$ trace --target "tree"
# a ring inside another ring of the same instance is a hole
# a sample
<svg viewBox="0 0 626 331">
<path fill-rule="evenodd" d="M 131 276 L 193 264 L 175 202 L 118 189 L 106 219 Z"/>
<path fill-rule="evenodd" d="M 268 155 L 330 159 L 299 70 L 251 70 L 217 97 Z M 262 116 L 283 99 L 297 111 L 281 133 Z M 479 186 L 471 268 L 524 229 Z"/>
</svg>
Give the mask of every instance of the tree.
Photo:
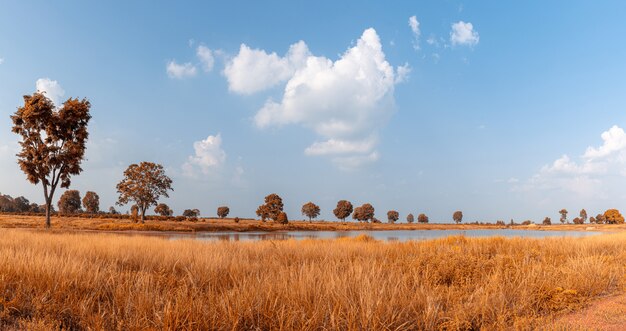
<svg viewBox="0 0 626 331">
<path fill-rule="evenodd" d="M 595 219 L 595 221 L 597 224 L 601 224 L 605 223 L 605 218 L 603 214 L 598 214 Z"/>
<path fill-rule="evenodd" d="M 567 215 L 568 211 L 565 209 L 563 209 L 559 211 L 560 215 L 561 215 L 560 220 L 561 223 L 565 223 L 567 220 Z"/>
<path fill-rule="evenodd" d="M 186 209 L 185 211 L 184 209 L 183 215 L 184 217 L 193 218 L 197 217 L 200 215 L 200 211 L 197 209 Z"/>
<path fill-rule="evenodd" d="M 280 224 L 288 224 L 288 219 L 287 215 L 284 211 L 280 211 L 277 215 L 275 221 L 276 222 Z"/>
<path fill-rule="evenodd" d="M 605 223 L 610 224 L 623 224 L 624 222 L 624 218 L 619 211 L 620 210 L 614 209 L 607 209 L 609 210 L 605 211 L 604 216 Z"/>
<path fill-rule="evenodd" d="M 67 99 L 60 108 L 56 108 L 52 101 L 42 93 L 36 92 L 32 95 L 24 96 L 24 105 L 18 108 L 15 114 L 10 117 L 13 123 L 12 131 L 22 137 L 20 142 L 21 150 L 17 155 L 20 168 L 26 175 L 29 182 L 36 185 L 41 182 L 44 192 L 46 211 L 45 226 L 50 229 L 50 218 L 53 196 L 59 184 L 63 188 L 69 188 L 72 175 L 77 175 L 82 171 L 81 162 L 84 157 L 88 135 L 87 126 L 91 117 L 89 113 L 91 106 L 89 100 Z"/>
<path fill-rule="evenodd" d="M 140 212 L 141 222 L 144 223 L 145 213 L 149 207 L 157 204 L 158 200 L 161 196 L 169 197 L 168 191 L 173 190 L 171 186 L 172 180 L 166 175 L 162 165 L 149 162 L 142 162 L 139 164 L 131 164 L 124 172 L 124 179 L 117 184 L 117 190 L 120 195 L 117 204 L 123 205 L 133 201 L 138 207 Z"/>
<path fill-rule="evenodd" d="M 587 213 L 585 209 L 582 209 L 579 214 L 580 217 L 582 221 L 582 223 L 586 222 L 588 217 Z"/>
<path fill-rule="evenodd" d="M 161 216 L 166 216 L 168 217 L 173 215 L 173 212 L 167 204 L 164 203 L 160 203 L 155 207 L 154 212 L 160 215 Z"/>
<path fill-rule="evenodd" d="M 422 213 L 418 215 L 418 222 L 421 223 L 427 223 L 429 222 L 429 218 L 423 213 Z"/>
<path fill-rule="evenodd" d="M 311 222 L 312 218 L 316 218 L 319 216 L 320 212 L 320 207 L 315 204 L 311 202 L 309 202 L 303 205 L 301 210 L 302 214 L 308 217 L 309 218 L 309 222 Z"/>
<path fill-rule="evenodd" d="M 352 214 L 353 210 L 353 206 L 350 201 L 345 200 L 342 200 L 338 201 L 337 206 L 333 211 L 334 215 L 339 219 L 343 221 Z"/>
<path fill-rule="evenodd" d="M 399 218 L 399 214 L 398 212 L 394 210 L 391 210 L 387 212 L 388 222 L 391 223 L 395 223 Z"/>
<path fill-rule="evenodd" d="M 114 215 L 119 214 L 119 213 L 112 205 L 109 209 L 109 214 L 110 214 Z"/>
<path fill-rule="evenodd" d="M 596 223 L 596 217 L 595 219 L 592 215 L 589 219 L 589 222 L 593 224 L 594 223 Z"/>
<path fill-rule="evenodd" d="M 226 217 L 229 213 L 229 207 L 225 206 L 220 206 L 219 208 L 218 206 L 217 213 L 218 217 L 222 218 L 222 219 Z"/>
<path fill-rule="evenodd" d="M 545 217 L 543 221 L 543 225 L 551 225 L 551 221 L 550 217 Z"/>
<path fill-rule="evenodd" d="M 457 224 L 461 222 L 463 217 L 462 211 L 455 211 L 453 214 L 453 219 Z"/>
<path fill-rule="evenodd" d="M 87 191 L 82 201 L 83 206 L 86 212 L 91 214 L 95 214 L 99 212 L 99 197 L 97 193 L 91 191 Z"/>
<path fill-rule="evenodd" d="M 408 214 L 406 219 L 407 221 L 407 223 L 411 224 L 415 221 L 414 216 L 411 212 L 410 214 Z"/>
<path fill-rule="evenodd" d="M 364 221 L 366 222 L 373 219 L 375 210 L 373 206 L 371 204 L 367 203 L 359 207 L 355 208 L 352 217 L 360 222 L 360 221 Z"/>
<path fill-rule="evenodd" d="M 272 221 L 277 221 L 278 216 L 283 210 L 284 204 L 283 206 L 282 198 L 278 195 L 273 193 L 265 197 L 265 202 L 263 205 L 259 206 L 256 212 L 259 217 L 264 221 L 268 218 L 274 220 Z"/>
<path fill-rule="evenodd" d="M 79 191 L 75 190 L 66 190 L 62 195 L 59 200 L 57 204 L 59 208 L 59 212 L 62 214 L 73 214 L 79 212 L 81 209 L 81 200 Z"/>
<path fill-rule="evenodd" d="M 573 223 L 576 224 L 582 224 L 584 223 L 583 219 L 579 217 L 575 217 L 573 220 Z"/>
</svg>

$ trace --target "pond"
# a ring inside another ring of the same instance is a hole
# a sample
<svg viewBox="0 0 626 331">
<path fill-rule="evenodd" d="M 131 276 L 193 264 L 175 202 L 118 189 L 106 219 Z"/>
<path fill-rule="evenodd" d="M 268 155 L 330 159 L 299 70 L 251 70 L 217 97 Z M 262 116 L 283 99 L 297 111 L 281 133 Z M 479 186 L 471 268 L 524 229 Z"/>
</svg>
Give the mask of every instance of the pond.
<svg viewBox="0 0 626 331">
<path fill-rule="evenodd" d="M 493 237 L 491 236 L 542 238 L 549 237 L 583 237 L 600 234 L 600 232 L 582 231 L 550 231 L 528 230 L 500 229 L 494 229 L 492 230 L 408 230 L 374 231 L 288 231 L 266 232 L 206 232 L 189 235 L 180 235 L 176 234 L 168 235 L 171 239 L 192 239 L 211 241 L 217 240 L 240 241 L 279 240 L 294 239 L 298 240 L 305 239 L 333 239 L 347 237 L 355 237 L 362 234 L 368 235 L 377 240 L 388 241 L 397 241 L 422 240 L 440 238 L 450 236 L 463 235 L 469 237 Z"/>
</svg>

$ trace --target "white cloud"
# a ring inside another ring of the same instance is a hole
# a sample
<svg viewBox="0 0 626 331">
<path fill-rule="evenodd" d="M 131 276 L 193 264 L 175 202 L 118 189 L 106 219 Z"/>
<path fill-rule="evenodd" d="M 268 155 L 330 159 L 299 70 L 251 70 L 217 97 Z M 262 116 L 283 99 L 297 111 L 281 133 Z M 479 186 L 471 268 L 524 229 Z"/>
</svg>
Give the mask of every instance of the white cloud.
<svg viewBox="0 0 626 331">
<path fill-rule="evenodd" d="M 601 158 L 609 156 L 617 152 L 620 152 L 626 149 L 626 134 L 623 129 L 615 125 L 608 130 L 602 133 L 601 137 L 604 142 L 603 145 L 598 148 L 588 147 L 586 151 L 583 156 L 584 158 L 593 159 Z"/>
<path fill-rule="evenodd" d="M 604 195 L 604 188 L 613 184 L 620 178 L 626 179 L 626 135 L 623 129 L 617 126 L 613 126 L 609 130 L 602 133 L 603 144 L 598 147 L 589 146 L 578 161 L 573 160 L 567 155 L 563 155 L 551 163 L 544 166 L 527 182 L 515 188 L 527 191 L 536 189 L 545 190 L 563 190 L 575 193 L 583 196 L 596 197 Z"/>
<path fill-rule="evenodd" d="M 0 58 L 0 65 L 3 64 L 5 60 L 3 59 L 5 58 Z"/>
<path fill-rule="evenodd" d="M 212 168 L 218 167 L 224 163 L 226 159 L 226 152 L 221 148 L 222 140 L 221 135 L 217 134 L 216 136 L 209 135 L 205 140 L 197 141 L 193 143 L 195 155 L 189 156 L 188 161 L 183 166 L 184 172 L 188 175 L 193 175 L 195 167 L 199 167 L 203 174 L 208 174 Z"/>
<path fill-rule="evenodd" d="M 462 21 L 457 22 L 451 25 L 450 40 L 453 45 L 464 45 L 473 46 L 479 43 L 479 34 L 474 29 L 472 23 L 466 23 Z"/>
<path fill-rule="evenodd" d="M 304 66 L 310 54 L 307 46 L 302 40 L 290 46 L 286 56 L 281 57 L 274 53 L 268 53 L 263 50 L 253 49 L 244 44 L 241 45 L 239 52 L 235 57 L 226 62 L 226 66 L 223 72 L 228 81 L 230 91 L 241 94 L 250 94 L 268 89 L 277 85 L 290 79 L 298 69 Z"/>
<path fill-rule="evenodd" d="M 379 158 L 378 152 L 374 151 L 369 154 L 365 155 L 356 155 L 340 157 L 336 157 L 331 160 L 338 168 L 342 170 L 349 171 L 363 167 L 364 165 L 376 162 Z"/>
<path fill-rule="evenodd" d="M 213 69 L 214 63 L 214 56 L 212 51 L 208 48 L 202 45 L 201 45 L 197 47 L 197 49 L 196 54 L 200 61 L 201 61 L 203 69 L 205 72 L 209 72 Z"/>
<path fill-rule="evenodd" d="M 36 91 L 42 92 L 53 102 L 56 107 L 60 106 L 62 102 L 61 99 L 65 94 L 65 92 L 58 82 L 56 80 L 52 80 L 48 78 L 41 78 L 36 81 Z"/>
<path fill-rule="evenodd" d="M 359 153 L 357 154 L 369 153 L 373 150 L 378 140 L 373 136 L 361 141 L 352 141 L 346 140 L 330 139 L 324 142 L 316 142 L 304 150 L 306 155 L 327 155 L 346 154 Z"/>
<path fill-rule="evenodd" d="M 420 31 L 420 24 L 415 15 L 410 17 L 408 23 L 410 27 L 413 34 L 414 39 L 413 44 L 414 49 L 419 50 L 420 46 L 419 45 L 419 40 L 421 32 Z"/>
<path fill-rule="evenodd" d="M 386 61 L 380 40 L 375 30 L 370 28 L 365 30 L 354 46 L 349 48 L 336 62 L 324 57 L 309 56 L 304 66 L 296 70 L 285 86 L 284 92 L 281 102 L 276 102 L 270 99 L 257 113 L 254 119 L 259 128 L 292 124 L 298 124 L 311 129 L 327 141 L 316 142 L 305 150 L 306 155 L 331 155 L 343 154 L 343 158 L 334 161 L 342 168 L 377 160 L 379 155 L 373 151 L 377 142 L 370 140 L 395 109 L 394 85 L 406 79 L 410 68 L 406 65 L 395 69 Z"/>
<path fill-rule="evenodd" d="M 179 64 L 172 60 L 167 65 L 166 70 L 169 77 L 172 78 L 181 79 L 196 76 L 197 70 L 195 66 L 188 62 L 183 64 Z"/>
</svg>

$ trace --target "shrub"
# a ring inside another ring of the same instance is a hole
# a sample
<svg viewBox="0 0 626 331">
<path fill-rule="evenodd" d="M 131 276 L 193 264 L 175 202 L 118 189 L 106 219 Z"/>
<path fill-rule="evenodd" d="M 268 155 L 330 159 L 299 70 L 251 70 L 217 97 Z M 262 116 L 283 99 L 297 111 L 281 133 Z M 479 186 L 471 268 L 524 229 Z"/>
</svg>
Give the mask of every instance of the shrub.
<svg viewBox="0 0 626 331">
<path fill-rule="evenodd" d="M 406 219 L 407 221 L 407 223 L 411 224 L 413 223 L 415 219 L 414 220 L 414 216 L 411 212 L 410 214 L 408 214 Z"/>
<path fill-rule="evenodd" d="M 169 208 L 169 206 L 164 203 L 160 203 L 155 207 L 154 212 L 158 214 L 158 215 L 165 216 L 171 216 L 173 215 L 173 211 Z"/>
<path fill-rule="evenodd" d="M 418 223 L 428 223 L 429 221 L 428 215 L 427 217 L 424 213 L 422 213 L 418 215 Z"/>
<path fill-rule="evenodd" d="M 545 217 L 542 223 L 544 225 L 551 225 L 551 221 L 550 217 Z"/>
<path fill-rule="evenodd" d="M 578 217 L 577 217 L 573 219 L 573 223 L 576 224 L 583 224 L 584 222 L 584 220 L 582 218 Z"/>
<path fill-rule="evenodd" d="M 533 222 L 530 220 L 526 220 L 521 223 L 523 225 L 531 225 Z"/>
<path fill-rule="evenodd" d="M 287 214 L 283 211 L 282 211 L 278 213 L 278 216 L 277 216 L 275 221 L 280 224 L 288 224 L 288 219 Z"/>
<path fill-rule="evenodd" d="M 240 220 L 239 217 L 235 217 L 234 220 L 235 223 L 239 223 Z"/>
<path fill-rule="evenodd" d="M 595 219 L 595 222 L 598 224 L 604 224 L 605 222 L 605 218 L 603 214 L 598 214 Z"/>
</svg>

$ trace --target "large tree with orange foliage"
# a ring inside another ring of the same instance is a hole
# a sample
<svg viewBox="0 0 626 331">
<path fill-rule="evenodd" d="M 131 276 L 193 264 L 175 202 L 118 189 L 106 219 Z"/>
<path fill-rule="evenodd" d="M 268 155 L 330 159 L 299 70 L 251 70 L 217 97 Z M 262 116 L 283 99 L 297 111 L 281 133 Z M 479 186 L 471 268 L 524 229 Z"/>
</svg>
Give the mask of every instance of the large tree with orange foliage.
<svg viewBox="0 0 626 331">
<path fill-rule="evenodd" d="M 28 181 L 36 185 L 42 183 L 44 193 L 46 214 L 45 223 L 46 227 L 50 228 L 50 216 L 54 194 L 59 184 L 63 188 L 69 188 L 72 175 L 77 175 L 82 171 L 81 164 L 84 157 L 88 135 L 87 126 L 91 117 L 89 112 L 92 104 L 87 100 L 69 99 L 62 104 L 60 108 L 55 107 L 52 101 L 42 93 L 37 92 L 32 95 L 24 95 L 24 105 L 19 107 L 11 119 L 13 123 L 12 132 L 21 136 L 20 146 L 22 150 L 17 154 L 19 167 L 26 174 Z"/>
<path fill-rule="evenodd" d="M 604 219 L 607 224 L 623 224 L 624 222 L 624 218 L 619 211 L 620 210 L 614 209 L 608 209 L 604 214 Z"/>
</svg>

